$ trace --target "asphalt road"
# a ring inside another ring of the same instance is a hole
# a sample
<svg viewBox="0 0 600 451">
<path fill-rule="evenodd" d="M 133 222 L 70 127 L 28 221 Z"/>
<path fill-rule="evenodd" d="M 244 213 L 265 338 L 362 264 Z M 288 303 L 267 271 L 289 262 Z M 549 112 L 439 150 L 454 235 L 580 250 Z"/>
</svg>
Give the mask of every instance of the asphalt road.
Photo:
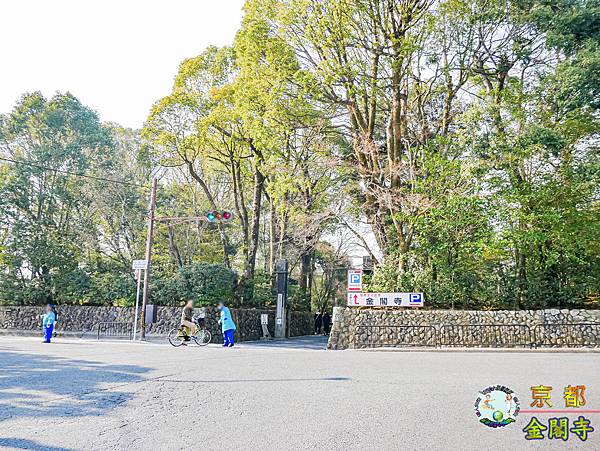
<svg viewBox="0 0 600 451">
<path fill-rule="evenodd" d="M 227 350 L 212 344 L 206 348 L 176 348 L 160 343 L 102 342 L 60 339 L 48 346 L 36 339 L 0 336 L 0 448 L 54 450 L 334 450 L 446 450 L 600 449 L 600 413 L 586 414 L 596 429 L 584 443 L 572 433 L 568 441 L 548 440 L 529 442 L 522 431 L 533 415 L 521 413 L 516 422 L 498 430 L 479 424 L 473 409 L 479 390 L 496 383 L 512 388 L 521 400 L 521 409 L 530 409 L 531 385 L 552 385 L 554 408 L 564 408 L 562 389 L 568 385 L 587 385 L 585 409 L 600 409 L 600 353 L 506 353 L 325 351 L 322 338 L 310 338 L 287 342 L 243 344 Z M 535 415 L 544 423 L 554 414 Z"/>
</svg>

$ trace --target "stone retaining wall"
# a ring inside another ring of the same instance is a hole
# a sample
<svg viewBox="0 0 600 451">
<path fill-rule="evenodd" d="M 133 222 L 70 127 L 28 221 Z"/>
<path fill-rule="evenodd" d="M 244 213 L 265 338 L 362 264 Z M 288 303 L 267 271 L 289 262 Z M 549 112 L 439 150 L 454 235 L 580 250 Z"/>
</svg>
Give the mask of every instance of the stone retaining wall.
<svg viewBox="0 0 600 451">
<path fill-rule="evenodd" d="M 345 349 L 350 348 L 424 346 L 523 347 L 600 346 L 600 310 L 560 310 L 559 309 L 514 311 L 411 310 L 403 309 L 361 309 L 337 306 L 334 310 L 332 331 L 328 343 L 328 349 Z"/>
<path fill-rule="evenodd" d="M 134 318 L 134 309 L 127 307 L 67 306 L 58 306 L 58 320 L 56 330 L 58 334 L 66 332 L 70 334 L 86 335 L 93 335 L 99 322 L 109 322 L 132 323 Z M 41 327 L 41 316 L 43 312 L 43 307 L 37 306 L 0 306 L 0 329 L 6 333 L 12 331 L 39 331 Z M 262 336 L 261 320 L 261 314 L 265 313 L 269 315 L 269 323 L 268 327 L 272 336 L 274 335 L 275 312 L 271 310 L 245 309 L 232 309 L 231 312 L 237 327 L 236 336 L 236 341 L 244 341 L 257 340 Z M 146 327 L 147 335 L 166 335 L 173 327 L 179 327 L 182 307 L 166 307 L 158 306 L 156 322 Z M 290 332 L 291 336 L 298 336 L 311 334 L 313 330 L 312 323 L 312 314 L 308 312 L 291 312 L 292 319 Z M 195 308 L 195 314 L 204 313 L 207 327 L 213 335 L 213 342 L 219 342 L 222 338 L 220 328 L 217 322 L 218 313 L 215 307 Z"/>
</svg>

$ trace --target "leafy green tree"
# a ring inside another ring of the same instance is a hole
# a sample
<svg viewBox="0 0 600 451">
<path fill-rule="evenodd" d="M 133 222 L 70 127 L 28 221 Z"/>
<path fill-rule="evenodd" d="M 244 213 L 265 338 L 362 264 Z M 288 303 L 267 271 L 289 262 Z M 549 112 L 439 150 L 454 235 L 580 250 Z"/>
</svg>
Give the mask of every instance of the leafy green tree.
<svg viewBox="0 0 600 451">
<path fill-rule="evenodd" d="M 130 261 L 144 254 L 149 174 L 160 174 L 157 208 L 161 217 L 198 217 L 210 209 L 233 209 L 235 220 L 226 225 L 187 220 L 157 223 L 153 260 L 152 302 L 174 306 L 191 297 L 204 304 L 222 299 L 248 306 L 272 306 L 275 260 L 286 257 L 291 269 L 290 299 L 295 309 L 323 308 L 344 300 L 344 269 L 360 247 L 373 257 L 377 267 L 366 285 L 374 291 L 425 291 L 429 305 L 441 308 L 496 308 L 597 307 L 600 290 L 599 153 L 600 61 L 599 0 L 406 0 L 247 0 L 240 28 L 231 47 L 212 47 L 180 64 L 171 93 L 156 102 L 141 133 L 98 121 L 96 114 L 68 93 L 45 99 L 40 93 L 25 94 L 12 111 L 0 117 L 0 157 L 0 189 L 0 303 L 56 302 L 133 305 L 136 284 Z M 367 222 L 377 246 L 354 225 Z"/>
<path fill-rule="evenodd" d="M 237 276 L 233 271 L 223 265 L 217 264 L 194 263 L 180 267 L 175 274 L 156 278 L 153 284 L 152 290 L 156 303 L 163 305 L 172 305 L 176 306 L 189 299 L 195 300 L 197 305 L 214 305 L 221 301 L 229 303 L 234 297 L 234 293 Z"/>
<path fill-rule="evenodd" d="M 432 294 L 437 305 L 494 308 L 580 304 L 598 292 L 596 260 L 597 172 L 597 44 L 597 2 L 475 1 L 443 1 L 432 8 L 429 2 L 319 0 L 289 1 L 247 1 L 247 14 L 262 16 L 270 25 L 270 34 L 292 45 L 301 64 L 302 85 L 315 103 L 345 116 L 337 121 L 343 134 L 349 135 L 352 151 L 345 160 L 358 174 L 355 199 L 368 219 L 384 259 L 372 287 L 409 290 L 420 289 Z"/>
<path fill-rule="evenodd" d="M 96 174 L 105 172 L 113 140 L 109 131 L 101 125 L 96 115 L 71 95 L 57 95 L 48 101 L 38 93 L 24 95 L 11 114 L 2 117 L 0 121 L 0 139 L 2 154 L 17 162 L 9 168 L 5 168 L 0 193 L 4 207 L 0 219 L 6 233 L 2 260 L 7 264 L 2 273 L 2 284 L 18 299 L 27 299 L 42 302 L 58 299 L 64 294 L 69 297 L 75 288 L 65 275 L 76 270 L 83 254 L 80 244 L 92 225 L 93 210 L 91 201 L 81 188 L 80 179 L 58 171 Z M 57 168 L 57 171 L 47 171 L 45 167 Z"/>
<path fill-rule="evenodd" d="M 10 114 L 0 117 L 0 137 L 1 155 L 12 161 L 2 166 L 0 181 L 0 220 L 2 224 L 3 244 L 0 261 L 0 300 L 10 303 L 40 303 L 47 302 L 101 304 L 131 304 L 135 296 L 135 283 L 130 262 L 144 251 L 147 188 L 140 187 L 139 181 L 147 178 L 150 163 L 139 153 L 139 140 L 136 133 L 111 124 L 101 124 L 96 114 L 69 94 L 58 94 L 49 100 L 37 93 L 24 95 Z"/>
</svg>

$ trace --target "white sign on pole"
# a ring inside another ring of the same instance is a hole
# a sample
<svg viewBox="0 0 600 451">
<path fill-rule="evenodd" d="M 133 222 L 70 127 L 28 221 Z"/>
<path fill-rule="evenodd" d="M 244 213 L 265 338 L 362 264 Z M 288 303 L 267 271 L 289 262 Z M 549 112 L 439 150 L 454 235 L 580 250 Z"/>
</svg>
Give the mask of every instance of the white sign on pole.
<svg viewBox="0 0 600 451">
<path fill-rule="evenodd" d="M 275 322 L 276 326 L 283 326 L 284 322 L 283 316 L 284 314 L 284 302 L 283 293 L 278 293 L 277 296 L 276 315 Z M 277 333 L 276 336 L 277 338 Z"/>
<path fill-rule="evenodd" d="M 356 270 L 348 270 L 348 292 L 358 292 L 362 291 L 362 272 L 361 268 Z"/>
<path fill-rule="evenodd" d="M 268 324 L 268 314 L 261 314 L 261 324 L 266 325 Z"/>
<path fill-rule="evenodd" d="M 147 270 L 148 266 L 148 261 L 146 260 L 133 260 L 133 262 L 132 269 L 137 270 Z"/>
<path fill-rule="evenodd" d="M 424 301 L 423 293 L 348 293 L 348 306 L 362 306 L 385 307 L 423 307 Z"/>
</svg>

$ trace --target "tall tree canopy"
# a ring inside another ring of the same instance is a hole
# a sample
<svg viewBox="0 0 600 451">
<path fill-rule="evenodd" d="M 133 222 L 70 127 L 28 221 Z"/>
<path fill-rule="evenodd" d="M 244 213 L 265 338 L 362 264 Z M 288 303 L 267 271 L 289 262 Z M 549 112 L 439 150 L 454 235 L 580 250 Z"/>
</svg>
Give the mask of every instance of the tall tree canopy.
<svg viewBox="0 0 600 451">
<path fill-rule="evenodd" d="M 95 114 L 68 93 L 46 100 L 39 94 L 25 95 L 11 113 L 0 117 L 0 154 L 14 162 L 0 165 L 0 301 L 28 297 L 79 302 L 131 303 L 136 284 L 129 263 L 142 253 L 148 177 L 159 175 L 158 215 L 173 217 L 198 217 L 215 208 L 234 211 L 234 220 L 228 224 L 193 222 L 160 223 L 155 236 L 153 302 L 174 304 L 191 296 L 209 303 L 221 296 L 249 306 L 271 305 L 275 260 L 286 257 L 291 265 L 291 296 L 294 308 L 321 308 L 344 300 L 343 279 L 351 258 L 370 254 L 376 265 L 367 287 L 384 291 L 423 291 L 430 306 L 456 308 L 597 307 L 600 288 L 599 128 L 600 124 L 600 4 L 599 0 L 246 0 L 242 24 L 231 46 L 210 48 L 181 62 L 169 95 L 157 100 L 140 132 L 100 123 Z"/>
<path fill-rule="evenodd" d="M 463 304 L 524 306 L 576 304 L 598 291 L 597 241 L 598 193 L 597 152 L 598 113 L 597 26 L 598 2 L 477 1 L 307 0 L 302 1 L 248 0 L 246 10 L 247 17 L 262 17 L 271 34 L 292 47 L 300 66 L 295 78 L 323 111 L 329 111 L 352 150 L 341 163 L 354 169 L 358 178 L 354 201 L 361 207 L 385 259 L 373 285 L 382 289 L 426 289 L 442 306 L 456 300 Z"/>
<path fill-rule="evenodd" d="M 140 220 L 127 214 L 138 201 L 136 190 L 125 184 L 116 185 L 103 179 L 108 174 L 116 174 L 132 153 L 119 154 L 111 128 L 100 123 L 95 113 L 84 106 L 70 94 L 58 95 L 48 100 L 38 93 L 24 95 L 11 114 L 0 117 L 0 146 L 3 155 L 16 163 L 2 167 L 0 190 L 3 245 L 0 254 L 3 270 L 0 274 L 0 280 L 6 297 L 12 296 L 17 299 L 46 301 L 85 298 L 91 284 L 90 275 L 105 265 L 117 265 L 128 270 L 135 240 L 131 223 Z M 115 285 L 105 299 L 115 296 L 119 284 L 114 281 Z M 85 184 L 76 174 L 86 174 Z M 101 264 L 102 255 L 111 255 Z M 120 180 L 127 182 L 122 171 Z M 130 277 L 125 270 L 124 277 Z"/>
</svg>

